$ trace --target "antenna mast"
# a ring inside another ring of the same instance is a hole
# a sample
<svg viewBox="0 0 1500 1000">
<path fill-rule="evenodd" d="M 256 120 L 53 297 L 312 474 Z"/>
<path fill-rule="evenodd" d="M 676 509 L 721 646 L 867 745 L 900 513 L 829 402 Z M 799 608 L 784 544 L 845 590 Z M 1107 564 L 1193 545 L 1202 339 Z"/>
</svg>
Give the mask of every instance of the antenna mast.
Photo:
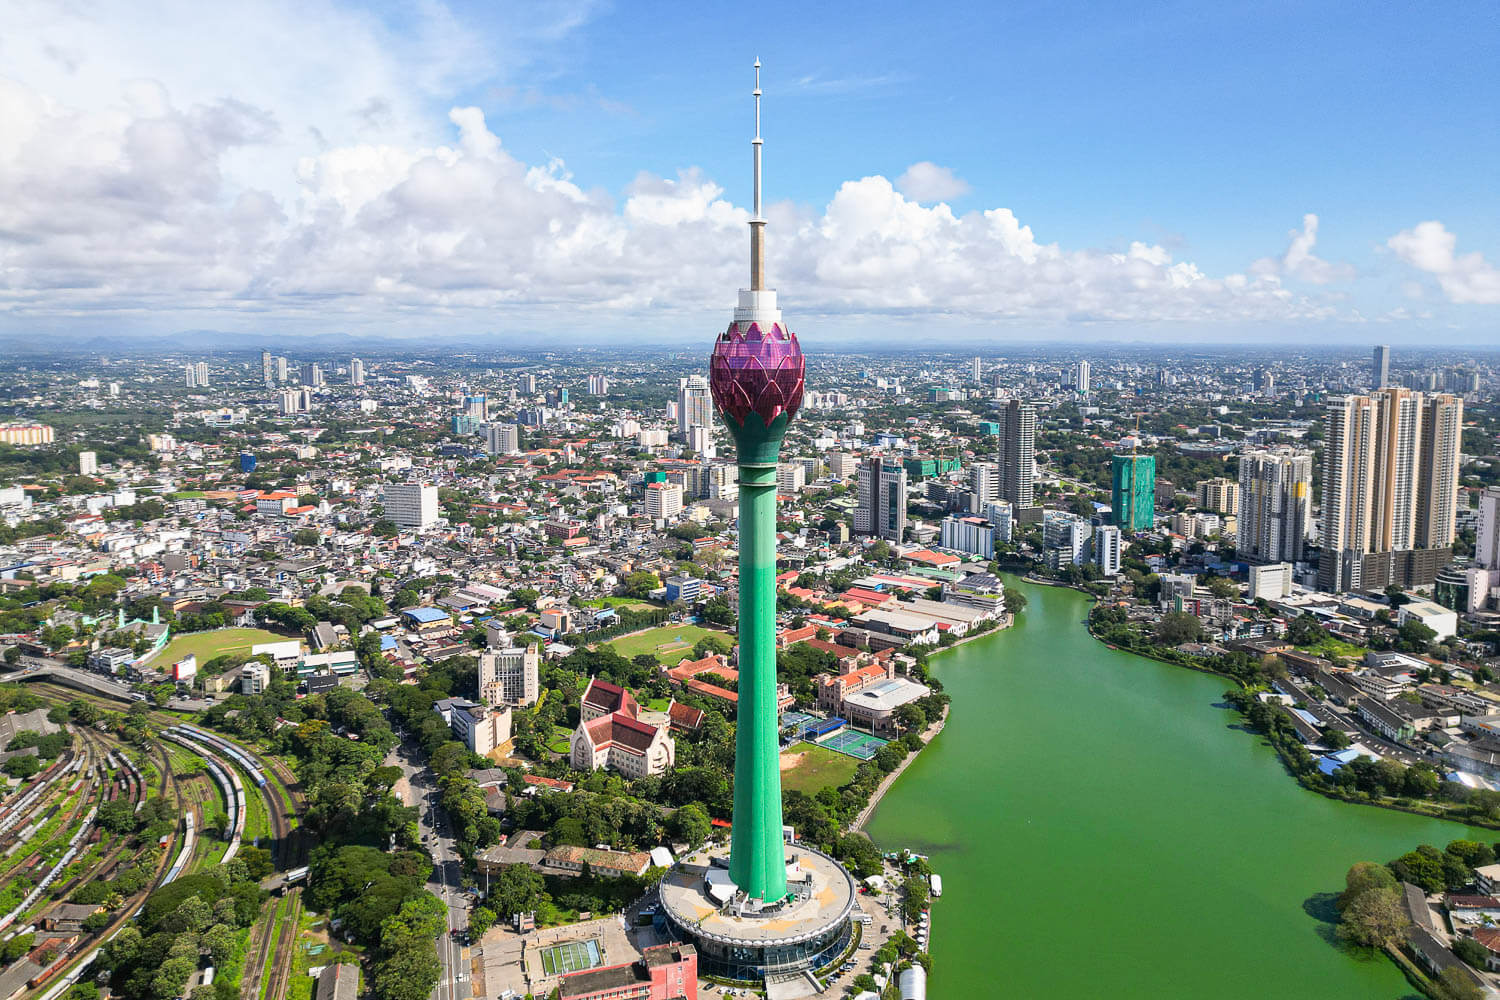
<svg viewBox="0 0 1500 1000">
<path fill-rule="evenodd" d="M 750 222 L 751 232 L 751 275 L 750 290 L 755 291 L 765 290 L 764 245 L 765 221 L 762 216 L 762 140 L 760 132 L 760 102 L 762 93 L 759 79 L 761 64 L 758 58 L 754 62 L 755 74 L 755 86 L 753 93 L 755 108 L 755 134 L 752 140 L 753 158 L 753 216 Z"/>
</svg>

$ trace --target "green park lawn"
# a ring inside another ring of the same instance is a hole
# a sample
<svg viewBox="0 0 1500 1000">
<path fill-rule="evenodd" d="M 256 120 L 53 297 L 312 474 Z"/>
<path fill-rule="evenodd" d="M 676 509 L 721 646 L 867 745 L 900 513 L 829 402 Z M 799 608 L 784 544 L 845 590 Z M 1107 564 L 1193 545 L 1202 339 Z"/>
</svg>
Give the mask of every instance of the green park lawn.
<svg viewBox="0 0 1500 1000">
<path fill-rule="evenodd" d="M 1367 650 L 1363 647 L 1340 640 L 1331 636 L 1327 636 L 1311 647 L 1303 647 L 1302 651 L 1326 658 L 1343 657 L 1358 660 L 1363 658 Z"/>
<path fill-rule="evenodd" d="M 615 652 L 627 659 L 633 659 L 636 655 L 645 654 L 655 655 L 661 663 L 674 665 L 691 654 L 693 646 L 703 637 L 710 634 L 716 634 L 733 641 L 732 635 L 693 625 L 684 624 L 665 626 L 618 638 L 607 643 Z"/>
<path fill-rule="evenodd" d="M 570 752 L 572 730 L 562 726 L 556 726 L 553 731 L 551 739 L 546 742 L 547 749 L 555 753 L 565 754 Z"/>
<path fill-rule="evenodd" d="M 799 742 L 783 754 L 783 763 L 790 757 L 800 756 L 800 760 L 793 766 L 785 768 L 781 771 L 782 790 L 797 790 L 813 796 L 825 787 L 838 788 L 851 780 L 860 762 L 854 758 L 807 742 Z"/>
<path fill-rule="evenodd" d="M 261 643 L 285 641 L 290 637 L 257 628 L 231 628 L 219 630 L 181 634 L 171 639 L 163 650 L 152 659 L 152 664 L 159 667 L 175 663 L 189 654 L 195 655 L 200 666 L 217 656 L 233 653 L 243 653 L 248 655 L 252 646 Z"/>
</svg>

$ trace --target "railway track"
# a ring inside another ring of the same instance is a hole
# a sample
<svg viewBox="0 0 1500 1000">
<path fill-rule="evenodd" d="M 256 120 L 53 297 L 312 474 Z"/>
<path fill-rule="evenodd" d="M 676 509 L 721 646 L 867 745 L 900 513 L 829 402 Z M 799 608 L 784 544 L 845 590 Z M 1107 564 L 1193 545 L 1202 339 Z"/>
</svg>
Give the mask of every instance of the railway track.
<svg viewBox="0 0 1500 1000">
<path fill-rule="evenodd" d="M 280 903 L 273 897 L 263 907 L 259 918 L 255 924 L 242 972 L 240 996 L 242 1000 L 258 1000 L 260 993 L 260 985 L 265 973 L 265 968 L 275 929 L 275 914 Z"/>
<path fill-rule="evenodd" d="M 124 901 L 117 918 L 94 935 L 83 938 L 47 975 L 47 980 L 17 995 L 25 1000 L 49 996 L 65 984 L 75 980 L 100 946 L 133 921 L 148 896 L 158 888 L 178 849 L 182 833 L 174 830 L 166 846 L 154 862 L 152 879 L 144 888 Z M 173 801 L 182 802 L 170 764 L 162 753 L 160 762 L 158 791 Z M 140 793 L 143 797 L 146 793 L 143 773 Z M 106 871 L 105 866 L 101 864 L 94 871 Z M 123 746 L 117 745 L 116 753 L 123 753 Z M 106 743 L 103 737 L 98 737 L 100 744 Z"/>
<path fill-rule="evenodd" d="M 264 1000 L 284 1000 L 288 990 L 294 966 L 295 949 L 300 924 L 301 902 L 301 888 L 293 888 L 287 892 L 287 917 L 282 921 L 277 938 L 276 950 L 272 958 L 272 970 Z"/>
</svg>

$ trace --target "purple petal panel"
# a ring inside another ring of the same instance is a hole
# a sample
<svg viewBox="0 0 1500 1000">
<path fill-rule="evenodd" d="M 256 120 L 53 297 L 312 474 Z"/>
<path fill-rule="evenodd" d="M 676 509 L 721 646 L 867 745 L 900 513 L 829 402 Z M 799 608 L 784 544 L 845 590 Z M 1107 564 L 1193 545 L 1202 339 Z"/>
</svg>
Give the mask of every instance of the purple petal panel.
<svg viewBox="0 0 1500 1000">
<path fill-rule="evenodd" d="M 749 413 L 757 413 L 767 427 L 784 412 L 790 420 L 802 405 L 805 377 L 805 360 L 795 335 L 777 322 L 764 331 L 757 323 L 733 323 L 717 340 L 710 362 L 710 384 L 716 407 L 735 423 L 742 426 Z"/>
</svg>

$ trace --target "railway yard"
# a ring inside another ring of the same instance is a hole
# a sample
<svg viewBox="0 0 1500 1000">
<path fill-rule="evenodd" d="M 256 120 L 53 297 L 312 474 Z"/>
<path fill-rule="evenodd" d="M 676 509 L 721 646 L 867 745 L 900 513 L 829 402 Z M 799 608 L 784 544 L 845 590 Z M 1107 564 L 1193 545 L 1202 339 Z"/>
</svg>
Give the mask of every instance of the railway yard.
<svg viewBox="0 0 1500 1000">
<path fill-rule="evenodd" d="M 231 962 L 199 970 L 189 987 L 218 983 L 217 997 L 237 978 L 242 1000 L 284 1000 L 293 990 L 301 914 L 299 876 L 306 876 L 307 849 L 295 819 L 304 803 L 300 788 L 285 764 L 184 721 L 178 714 L 135 706 L 139 738 L 129 743 L 105 726 L 70 722 L 64 729 L 71 742 L 37 774 L 0 793 L 0 945 L 9 964 L 0 980 L 0 995 L 28 1000 L 55 1000 L 81 981 L 99 951 L 137 919 L 151 894 L 185 876 L 219 872 L 252 845 L 268 850 L 282 890 L 269 898 L 252 924 L 238 930 Z M 51 707 L 83 701 L 102 719 L 131 709 L 131 704 L 44 683 L 27 685 Z M 146 831 L 167 831 L 143 844 L 141 825 L 147 816 L 156 820 Z"/>
</svg>

